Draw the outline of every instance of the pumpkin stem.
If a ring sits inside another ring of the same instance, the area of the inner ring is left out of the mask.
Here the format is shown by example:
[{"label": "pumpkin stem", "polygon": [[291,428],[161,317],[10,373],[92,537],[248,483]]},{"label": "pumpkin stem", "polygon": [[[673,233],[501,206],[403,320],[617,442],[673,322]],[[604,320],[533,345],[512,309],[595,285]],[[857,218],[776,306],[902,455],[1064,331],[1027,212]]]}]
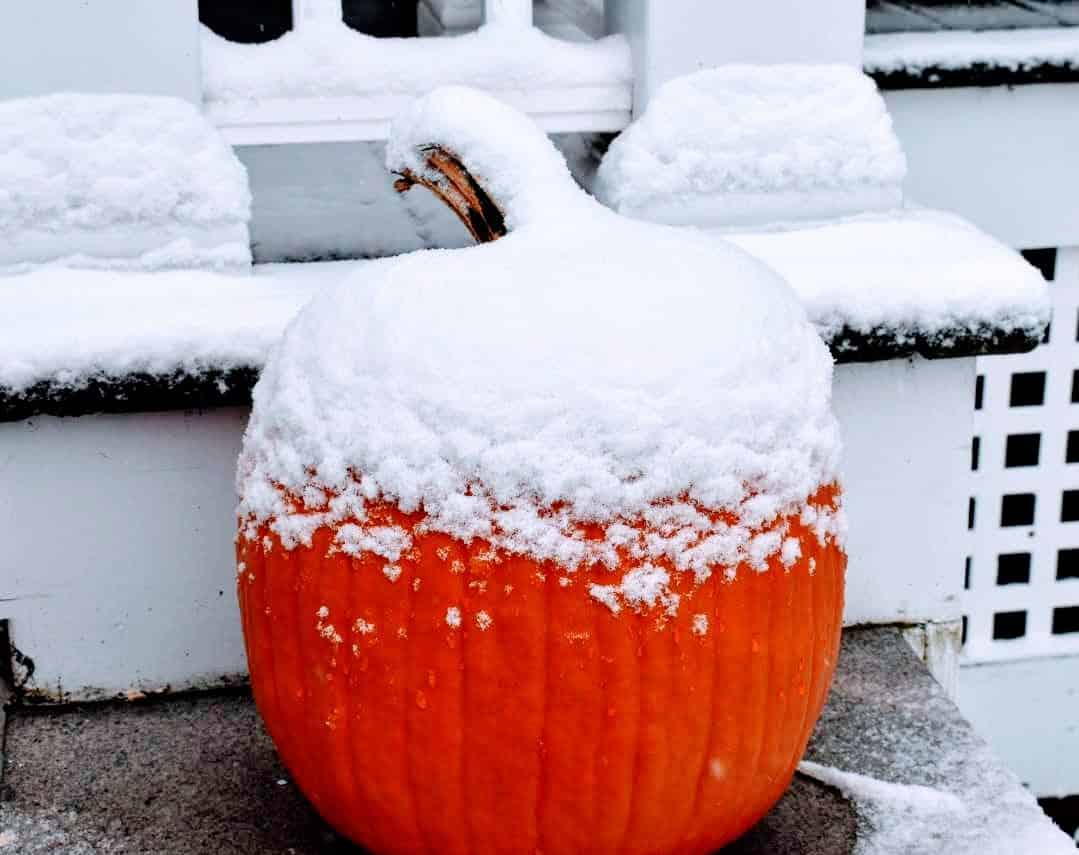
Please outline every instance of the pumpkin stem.
[{"label": "pumpkin stem", "polygon": [[411,168],[395,173],[399,176],[394,185],[396,190],[402,194],[417,184],[428,188],[453,211],[478,243],[492,242],[508,234],[504,214],[480,184],[454,153],[439,145],[432,145],[421,149],[427,168],[423,174],[416,174]]}]

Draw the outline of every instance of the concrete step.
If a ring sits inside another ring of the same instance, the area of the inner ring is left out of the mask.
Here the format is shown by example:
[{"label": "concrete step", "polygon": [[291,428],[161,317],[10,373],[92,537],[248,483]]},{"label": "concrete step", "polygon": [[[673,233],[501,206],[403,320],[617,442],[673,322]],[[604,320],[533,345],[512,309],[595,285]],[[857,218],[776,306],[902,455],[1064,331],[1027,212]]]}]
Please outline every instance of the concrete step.
[{"label": "concrete step", "polygon": [[[0,855],[151,853],[185,855],[256,852],[262,855],[324,855],[359,852],[325,826],[300,794],[281,765],[247,692],[236,691],[60,708],[15,708],[9,717],[0,816]],[[732,855],[847,855],[861,834],[887,846],[902,822],[902,855],[948,851],[953,855],[984,850],[986,838],[1016,842],[1010,853],[1075,854],[1065,834],[1055,834],[1032,798],[974,734],[895,629],[847,630],[835,686],[807,756],[815,762],[891,782],[937,788],[954,794],[963,804],[962,813],[945,815],[901,798],[898,813],[876,800],[871,789],[858,785],[854,802],[835,789],[800,774],[782,802],[746,837],[725,851]]]}]

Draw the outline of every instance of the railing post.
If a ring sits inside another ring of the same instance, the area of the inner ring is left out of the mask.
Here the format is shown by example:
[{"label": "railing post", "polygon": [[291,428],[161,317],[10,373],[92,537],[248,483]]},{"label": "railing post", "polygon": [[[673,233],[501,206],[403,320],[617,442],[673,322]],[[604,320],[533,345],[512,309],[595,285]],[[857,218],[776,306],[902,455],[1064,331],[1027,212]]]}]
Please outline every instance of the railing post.
[{"label": "railing post", "polygon": [[342,7],[341,0],[292,0],[293,16],[293,26],[295,30],[300,30],[309,25],[342,20]]},{"label": "railing post", "polygon": [[533,20],[533,7],[532,0],[484,0],[483,6],[484,12],[484,23],[495,24],[513,24],[526,27],[532,26]]},{"label": "railing post", "polygon": [[864,34],[865,0],[752,0],[748,2],[718,2],[714,0],[606,0],[607,30],[626,34],[632,46],[635,69],[635,112],[640,112],[656,89],[667,80],[703,68],[728,63],[761,63],[804,62],[861,65]]}]

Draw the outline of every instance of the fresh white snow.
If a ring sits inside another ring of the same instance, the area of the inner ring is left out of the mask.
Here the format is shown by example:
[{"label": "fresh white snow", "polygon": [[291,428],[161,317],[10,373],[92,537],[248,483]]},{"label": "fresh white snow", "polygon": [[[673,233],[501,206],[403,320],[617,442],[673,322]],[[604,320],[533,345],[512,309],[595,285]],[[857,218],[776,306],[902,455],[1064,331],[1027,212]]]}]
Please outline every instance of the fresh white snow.
[{"label": "fresh white snow", "polygon": [[854,803],[860,820],[854,855],[1034,855],[1064,855],[1074,849],[1067,837],[1044,816],[1035,799],[982,748],[963,756],[968,766],[982,773],[971,791],[971,775],[955,784],[966,787],[963,799],[951,792],[927,786],[886,781],[808,761],[800,763],[799,772],[838,790]]},{"label": "fresh white snow", "polygon": [[[424,98],[399,122],[387,151],[392,169],[423,169],[411,151],[435,140],[449,146],[498,199],[512,232],[496,243],[461,250],[412,253],[381,266],[375,275],[347,282],[313,299],[290,326],[258,384],[240,467],[241,514],[250,538],[267,523],[287,547],[307,542],[318,525],[350,523],[363,528],[369,503],[388,501],[406,512],[424,510],[426,528],[574,568],[592,560],[617,565],[616,543],[645,564],[660,559],[705,578],[715,564],[735,566],[756,556],[754,534],[782,514],[798,513],[816,489],[835,480],[839,443],[830,405],[832,360],[788,284],[748,254],[704,234],[632,221],[615,215],[579,190],[547,138],[524,116],[475,90],[444,88]],[[621,595],[630,602],[656,600],[654,573],[624,583]],[[314,484],[328,495],[323,506],[296,511],[287,501]],[[579,527],[598,523],[609,538],[589,542]],[[627,531],[626,521],[647,520],[653,536]],[[715,512],[731,511],[738,522],[727,524]]]},{"label": "fresh white snow", "polygon": [[442,84],[462,84],[490,90],[526,91],[541,89],[626,85],[633,79],[628,43],[619,35],[585,43],[568,42],[545,35],[537,29],[505,25],[487,25],[472,33],[429,39],[376,38],[355,31],[333,16],[312,21],[264,45],[231,43],[203,27],[202,51],[204,92],[208,102],[271,98],[361,95],[420,95]]},{"label": "fresh white snow", "polygon": [[1046,29],[1025,29],[883,34],[867,36],[865,42],[864,67],[868,73],[908,72],[916,73],[934,69],[955,70],[983,66],[1020,71],[1046,65],[1079,69],[1079,28],[1062,27]]},{"label": "fresh white snow", "polygon": [[315,291],[340,278],[343,266],[331,263],[322,265],[270,266],[255,268],[260,275],[229,275],[200,271],[118,272],[46,267],[18,275],[0,276],[0,388],[16,394],[39,382],[79,388],[93,377],[121,378],[133,372],[167,375],[180,371],[196,374],[208,368],[261,367],[285,326]]},{"label": "fresh white snow", "polygon": [[765,262],[791,282],[820,333],[829,342],[845,328],[862,334],[883,333],[903,340],[918,335],[945,345],[950,335],[983,334],[988,330],[1020,331],[1037,338],[1052,313],[1046,284],[1041,274],[1018,254],[954,214],[912,208],[885,214],[860,216],[787,230],[733,233],[717,232]]},{"label": "fresh white snow", "polygon": [[[16,392],[42,381],[79,387],[91,376],[121,377],[133,371],[167,374],[180,370],[195,372],[205,368],[260,367],[285,327],[312,296],[350,279],[353,288],[362,288],[388,260],[254,266],[255,276],[230,276],[200,272],[135,273],[84,271],[47,267],[16,276],[0,276],[0,388]],[[1019,256],[955,216],[914,209],[889,216],[855,218],[793,230],[726,234],[729,239],[787,277],[819,332],[828,341],[844,328],[866,333],[893,331],[901,337],[995,328],[1036,333],[1049,316],[1048,290],[1040,275]]]},{"label": "fresh white snow", "polygon": [[845,65],[772,65],[730,65],[698,72],[668,82],[655,95],[644,114],[613,142],[597,173],[594,190],[600,199],[622,214],[660,222],[717,225],[741,225],[812,216],[819,217],[896,207],[901,201],[906,162],[886,108],[871,78]]},{"label": "fresh white snow", "polygon": [[186,268],[237,269],[251,265],[248,228],[251,201],[245,170],[215,130],[190,103],[167,97],[78,93],[0,101],[0,271],[24,269],[43,262],[61,261],[69,266],[138,269]]}]

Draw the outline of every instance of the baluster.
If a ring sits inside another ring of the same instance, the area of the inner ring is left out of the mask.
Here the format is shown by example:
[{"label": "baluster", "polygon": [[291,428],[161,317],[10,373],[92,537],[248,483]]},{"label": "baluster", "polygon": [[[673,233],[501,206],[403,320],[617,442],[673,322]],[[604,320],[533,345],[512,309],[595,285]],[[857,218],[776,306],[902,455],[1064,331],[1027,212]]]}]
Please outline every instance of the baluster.
[{"label": "baluster", "polygon": [[342,20],[342,7],[341,0],[292,0],[293,10],[293,28],[299,30],[309,25]]},{"label": "baluster", "polygon": [[507,24],[530,27],[533,22],[533,7],[532,0],[484,0],[484,23],[490,23]]}]

